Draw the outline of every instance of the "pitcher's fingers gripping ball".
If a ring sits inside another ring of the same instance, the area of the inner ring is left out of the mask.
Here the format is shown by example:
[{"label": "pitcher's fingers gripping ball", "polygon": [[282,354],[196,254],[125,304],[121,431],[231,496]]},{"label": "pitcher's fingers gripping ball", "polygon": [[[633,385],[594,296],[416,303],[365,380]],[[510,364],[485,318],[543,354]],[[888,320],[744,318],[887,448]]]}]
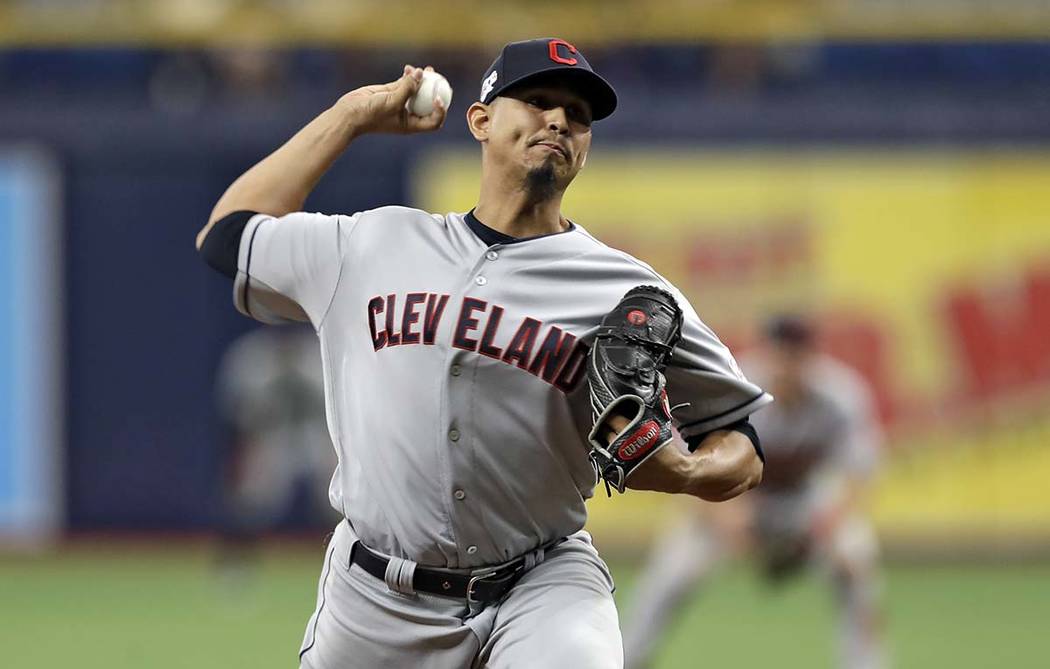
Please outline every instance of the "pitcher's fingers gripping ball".
[{"label": "pitcher's fingers gripping ball", "polygon": [[[597,476],[601,476],[610,495],[610,486],[623,494],[629,476],[635,469],[672,440],[671,414],[665,390],[663,371],[681,335],[683,313],[675,300],[667,291],[651,286],[639,286],[629,291],[612,311],[602,319],[588,363],[588,376],[594,424],[589,436],[591,459]],[[609,420],[618,416],[628,420],[626,426],[616,431],[612,441],[608,444]]]}]

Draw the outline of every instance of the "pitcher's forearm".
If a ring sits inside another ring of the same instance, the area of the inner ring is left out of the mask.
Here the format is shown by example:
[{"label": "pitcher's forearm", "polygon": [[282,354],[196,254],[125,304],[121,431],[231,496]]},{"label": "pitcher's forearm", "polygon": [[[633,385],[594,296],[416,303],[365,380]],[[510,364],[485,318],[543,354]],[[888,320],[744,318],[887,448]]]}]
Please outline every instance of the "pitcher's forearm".
[{"label": "pitcher's forearm", "polygon": [[679,442],[672,442],[663,447],[635,470],[627,480],[626,487],[637,490],[645,490],[669,493],[682,493],[686,491],[694,475],[695,464]]},{"label": "pitcher's forearm", "polygon": [[213,224],[227,214],[240,210],[247,210],[279,216],[301,209],[306,199],[321,178],[357,135],[357,128],[352,111],[337,104],[318,116],[279,148],[240,176],[225,192],[214,207],[207,225],[199,233],[197,239],[198,249]]},{"label": "pitcher's forearm", "polygon": [[709,501],[724,501],[737,496],[758,485],[762,479],[763,464],[749,438],[741,432],[729,430],[722,430],[710,433],[690,456],[696,464],[695,474],[685,492]]},{"label": "pitcher's forearm", "polygon": [[761,481],[762,464],[749,438],[740,432],[721,430],[708,435],[693,454],[687,453],[674,443],[665,446],[634,472],[626,484],[631,488],[692,495],[708,501],[726,501],[756,486]]},{"label": "pitcher's forearm", "polygon": [[[208,222],[196,237],[196,248],[201,249],[205,239],[217,221],[236,211],[250,211],[280,216],[299,210],[320,179],[357,135],[372,132],[407,134],[436,131],[443,123],[447,113],[444,103],[435,100],[434,108],[426,117],[407,113],[406,104],[419,89],[425,71],[407,64],[400,79],[388,83],[363,86],[344,95],[330,108],[317,117],[274,152],[246,172],[227,189],[213,209]],[[233,231],[235,239],[225,241],[226,247],[239,242],[239,231],[243,230],[243,221],[241,227]]]}]

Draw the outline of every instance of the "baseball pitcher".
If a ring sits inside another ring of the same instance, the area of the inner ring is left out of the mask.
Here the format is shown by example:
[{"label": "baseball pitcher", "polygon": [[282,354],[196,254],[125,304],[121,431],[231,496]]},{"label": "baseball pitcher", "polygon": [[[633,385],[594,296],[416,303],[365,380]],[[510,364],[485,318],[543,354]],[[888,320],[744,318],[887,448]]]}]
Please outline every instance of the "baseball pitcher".
[{"label": "baseball pitcher", "polygon": [[[340,459],[330,487],[330,501],[343,517],[327,549],[316,604],[300,652],[301,667],[312,669],[374,667],[619,668],[624,660],[610,573],[585,532],[586,502],[601,477],[609,490],[652,489],[723,501],[757,485],[763,471],[758,437],[747,416],[773,399],[742,375],[732,356],[674,286],[642,262],[603,244],[561,213],[562,196],[587,161],[594,123],[614,113],[617,95],[574,45],[557,38],[508,43],[482,77],[479,96],[466,111],[467,128],[482,150],[478,204],[468,213],[436,214],[400,206],[336,215],[300,212],[307,196],[330,165],[363,133],[427,133],[441,128],[447,110],[440,104],[424,118],[405,110],[423,78],[423,70],[407,65],[399,80],[350,92],[229,186],[196,241],[206,262],[233,279],[233,299],[239,311],[264,322],[309,321],[318,334],[324,371],[328,428]],[[688,443],[671,442],[672,423]]]}]

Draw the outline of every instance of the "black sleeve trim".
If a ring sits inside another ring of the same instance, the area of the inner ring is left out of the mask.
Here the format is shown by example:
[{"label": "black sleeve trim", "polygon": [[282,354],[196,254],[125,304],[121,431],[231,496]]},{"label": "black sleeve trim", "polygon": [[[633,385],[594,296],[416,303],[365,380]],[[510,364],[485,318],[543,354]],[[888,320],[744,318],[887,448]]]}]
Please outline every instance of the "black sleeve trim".
[{"label": "black sleeve trim", "polygon": [[686,440],[690,452],[695,451],[700,445],[703,440],[713,432],[720,430],[728,430],[740,432],[749,438],[760,460],[764,463],[765,459],[759,436],[756,429],[750,424],[748,416],[738,421],[729,425],[718,428],[714,430],[691,437]]},{"label": "black sleeve trim", "polygon": [[255,317],[251,313],[249,295],[249,286],[251,279],[251,267],[252,253],[255,237],[260,225],[256,225],[251,234],[246,262],[245,278],[242,293],[242,302],[245,314],[251,317]]},{"label": "black sleeve trim", "polygon": [[200,254],[206,263],[219,272],[230,278],[236,278],[240,244],[243,232],[248,223],[258,212],[241,210],[233,212],[216,221],[203,240],[200,250]]}]

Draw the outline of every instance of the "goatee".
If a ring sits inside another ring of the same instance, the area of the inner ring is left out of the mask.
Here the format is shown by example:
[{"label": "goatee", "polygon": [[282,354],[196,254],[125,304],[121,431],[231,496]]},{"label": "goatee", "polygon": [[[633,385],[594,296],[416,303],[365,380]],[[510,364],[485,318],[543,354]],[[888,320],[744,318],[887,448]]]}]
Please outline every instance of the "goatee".
[{"label": "goatee", "polygon": [[529,200],[536,202],[543,202],[553,198],[557,190],[557,183],[553,163],[546,160],[541,166],[529,170],[526,176],[524,187],[529,196]]}]

